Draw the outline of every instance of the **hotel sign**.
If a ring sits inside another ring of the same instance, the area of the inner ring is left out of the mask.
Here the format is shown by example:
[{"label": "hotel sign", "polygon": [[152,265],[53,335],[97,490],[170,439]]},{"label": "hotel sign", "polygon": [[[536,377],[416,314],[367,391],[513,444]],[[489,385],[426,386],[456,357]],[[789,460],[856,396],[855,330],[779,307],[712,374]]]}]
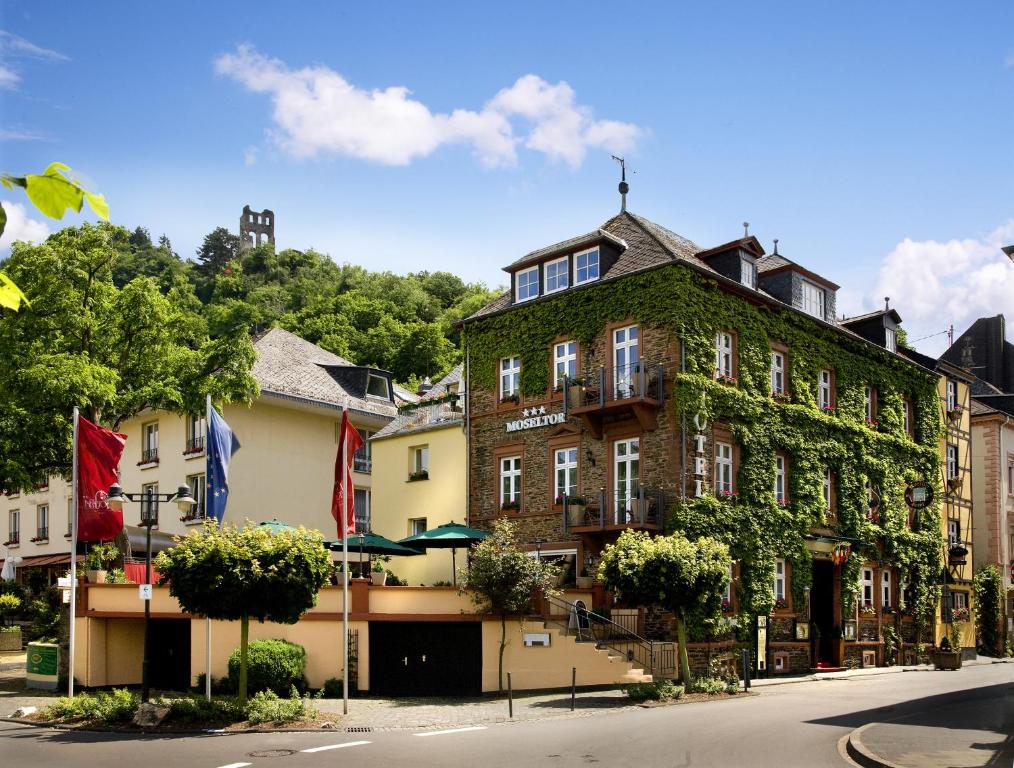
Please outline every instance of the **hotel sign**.
[{"label": "hotel sign", "polygon": [[506,423],[506,432],[510,433],[534,428],[566,423],[566,418],[564,412],[550,413],[547,414],[545,406],[528,409],[524,409],[522,413],[522,418],[512,421]]}]

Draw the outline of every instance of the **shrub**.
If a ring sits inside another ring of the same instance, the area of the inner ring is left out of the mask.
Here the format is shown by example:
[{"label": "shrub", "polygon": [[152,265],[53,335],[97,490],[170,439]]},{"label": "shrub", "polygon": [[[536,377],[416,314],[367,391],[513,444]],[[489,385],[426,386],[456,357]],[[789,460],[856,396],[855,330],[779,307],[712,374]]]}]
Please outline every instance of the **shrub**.
[{"label": "shrub", "polygon": [[64,697],[42,710],[42,716],[47,720],[76,721],[82,720],[91,722],[109,724],[126,722],[132,719],[139,705],[139,695],[121,687],[108,692],[99,692],[95,694],[82,693],[72,698]]},{"label": "shrub", "polygon": [[1001,631],[1004,594],[1002,573],[994,563],[980,569],[974,576],[974,585],[977,626],[980,649],[985,655],[996,656],[1005,656],[1004,635]]},{"label": "shrub", "polygon": [[252,724],[267,723],[284,723],[298,720],[313,714],[313,710],[307,707],[296,688],[292,685],[289,699],[281,699],[273,691],[267,690],[256,693],[250,700],[246,709],[247,720]]},{"label": "shrub", "polygon": [[0,594],[0,625],[5,624],[21,607],[22,601],[16,594]]},{"label": "shrub", "polygon": [[[212,678],[212,684],[211,689],[213,695],[232,695],[236,693],[235,687],[227,676],[220,678]],[[205,690],[205,680],[206,676],[203,672],[198,674],[196,684],[190,689],[202,695]]]},{"label": "shrub", "polygon": [[343,697],[343,683],[342,679],[336,678],[330,678],[325,681],[321,692],[324,698],[328,698],[330,699]]},{"label": "shrub", "polygon": [[684,686],[675,684],[672,680],[662,679],[648,683],[636,683],[628,686],[624,689],[630,699],[634,701],[643,701],[647,700],[664,701],[677,700],[683,696],[685,690]]},{"label": "shrub", "polygon": [[123,584],[128,583],[123,569],[117,568],[113,568],[106,573],[106,583],[115,584]]},{"label": "shrub", "polygon": [[[248,685],[250,691],[261,691],[270,690],[279,695],[284,695],[294,686],[306,690],[306,681],[304,675],[306,663],[306,652],[302,646],[280,639],[266,639],[249,642],[248,661]],[[228,665],[230,682],[234,690],[238,688],[240,665],[240,649],[237,648],[229,658]]]},{"label": "shrub", "polygon": [[729,688],[727,681],[723,679],[715,677],[700,677],[695,679],[691,688],[691,692],[698,693],[703,693],[711,695],[715,695],[727,692]]},{"label": "shrub", "polygon": [[58,634],[60,621],[60,611],[58,606],[54,607],[48,595],[31,600],[29,604],[27,613],[31,621],[31,625],[26,634],[29,641],[45,641],[55,639]]},{"label": "shrub", "polygon": [[233,700],[214,699],[210,701],[197,697],[183,697],[185,698],[161,699],[155,703],[164,706],[170,706],[170,711],[166,721],[182,724],[220,724],[236,722],[244,719],[244,712]]}]

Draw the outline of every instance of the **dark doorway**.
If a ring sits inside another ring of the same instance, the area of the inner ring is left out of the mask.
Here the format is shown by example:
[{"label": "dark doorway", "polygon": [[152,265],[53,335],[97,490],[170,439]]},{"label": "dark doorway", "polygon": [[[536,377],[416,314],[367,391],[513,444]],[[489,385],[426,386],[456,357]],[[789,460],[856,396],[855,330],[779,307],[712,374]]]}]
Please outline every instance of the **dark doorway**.
[{"label": "dark doorway", "polygon": [[189,620],[165,619],[153,619],[151,623],[150,654],[150,665],[149,674],[151,687],[158,690],[187,691],[191,683],[191,637]]},{"label": "dark doorway", "polygon": [[812,639],[815,653],[815,664],[833,667],[838,665],[836,649],[838,645],[835,636],[834,585],[835,567],[830,560],[813,560],[813,574],[811,590],[811,619],[817,631],[812,633],[820,636]]},{"label": "dark doorway", "polygon": [[369,628],[370,691],[375,695],[403,696],[481,695],[482,635],[481,622],[371,622]]}]

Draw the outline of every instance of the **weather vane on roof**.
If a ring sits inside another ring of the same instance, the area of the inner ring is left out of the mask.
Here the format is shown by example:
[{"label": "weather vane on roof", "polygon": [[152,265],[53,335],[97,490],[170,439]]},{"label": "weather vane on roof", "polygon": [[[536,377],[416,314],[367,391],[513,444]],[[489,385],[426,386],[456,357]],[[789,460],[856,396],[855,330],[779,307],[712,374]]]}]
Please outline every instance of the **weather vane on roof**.
[{"label": "weather vane on roof", "polygon": [[[612,159],[617,162],[618,162],[621,168],[621,180],[618,186],[618,189],[621,195],[621,212],[626,212],[626,195],[629,190],[629,186],[626,181],[625,176],[625,159],[614,155],[612,155]],[[635,173],[633,169],[631,173]]]}]

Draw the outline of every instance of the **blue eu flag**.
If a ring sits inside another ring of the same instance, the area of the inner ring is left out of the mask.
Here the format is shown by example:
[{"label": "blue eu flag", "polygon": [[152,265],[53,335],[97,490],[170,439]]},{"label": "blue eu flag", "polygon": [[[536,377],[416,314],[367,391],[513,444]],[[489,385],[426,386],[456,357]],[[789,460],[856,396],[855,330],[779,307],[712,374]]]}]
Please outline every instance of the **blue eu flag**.
[{"label": "blue eu flag", "polygon": [[227,423],[212,406],[209,410],[209,417],[207,441],[207,517],[216,519],[220,524],[223,519],[228,497],[228,467],[232,456],[240,447],[240,443]]}]

